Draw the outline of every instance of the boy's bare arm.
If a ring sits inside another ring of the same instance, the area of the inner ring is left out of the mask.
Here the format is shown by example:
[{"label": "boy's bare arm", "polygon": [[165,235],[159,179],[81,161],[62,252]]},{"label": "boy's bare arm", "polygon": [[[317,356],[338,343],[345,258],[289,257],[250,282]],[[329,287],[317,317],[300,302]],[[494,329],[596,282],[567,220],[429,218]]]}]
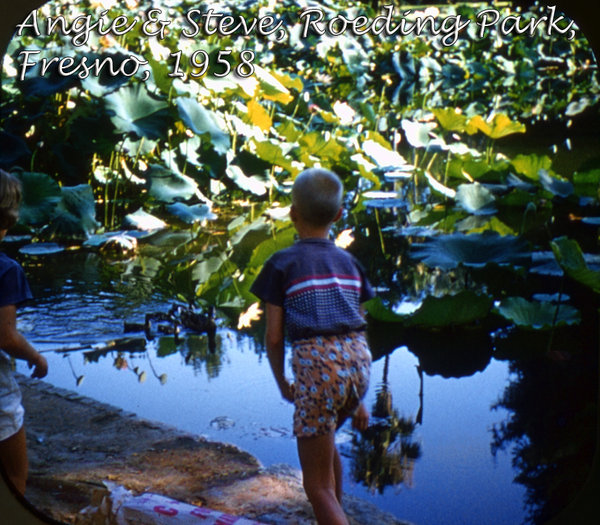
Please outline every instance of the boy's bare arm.
[{"label": "boy's bare arm", "polygon": [[46,359],[38,352],[33,347],[17,329],[16,324],[16,305],[7,305],[0,307],[0,348],[15,358],[24,360],[28,362],[30,368],[34,366],[32,377],[42,378],[47,374],[48,367]]},{"label": "boy's bare arm", "polygon": [[267,354],[273,375],[284,399],[289,401],[293,401],[292,387],[285,377],[284,371],[285,367],[284,332],[284,312],[282,307],[270,303],[266,303],[266,327],[265,342]]}]

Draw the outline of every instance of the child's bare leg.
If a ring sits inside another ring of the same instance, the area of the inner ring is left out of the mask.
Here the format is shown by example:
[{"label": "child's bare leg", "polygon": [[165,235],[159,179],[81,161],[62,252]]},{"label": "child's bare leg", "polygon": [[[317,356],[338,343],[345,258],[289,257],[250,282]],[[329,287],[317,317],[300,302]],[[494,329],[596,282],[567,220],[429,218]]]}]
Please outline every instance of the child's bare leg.
[{"label": "child's bare leg", "polygon": [[25,491],[28,472],[28,465],[25,428],[23,425],[17,433],[5,440],[0,442],[0,458],[6,474],[16,489],[20,494],[24,495]]},{"label": "child's bare leg", "polygon": [[342,484],[342,479],[343,473],[341,459],[337,447],[334,447],[334,461],[333,468],[334,466],[335,489],[336,497],[341,506],[342,500],[343,491]]},{"label": "child's bare leg", "polygon": [[336,451],[333,432],[323,436],[302,438],[297,439],[298,452],[303,474],[303,484],[319,525],[348,525],[348,521],[342,509],[336,493],[335,459]]}]

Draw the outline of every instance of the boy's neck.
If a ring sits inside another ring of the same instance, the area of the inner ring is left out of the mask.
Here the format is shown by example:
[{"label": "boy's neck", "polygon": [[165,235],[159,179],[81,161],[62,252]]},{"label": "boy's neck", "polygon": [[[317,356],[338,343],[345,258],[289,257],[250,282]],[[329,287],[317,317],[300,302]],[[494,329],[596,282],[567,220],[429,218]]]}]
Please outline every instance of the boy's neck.
[{"label": "boy's neck", "polygon": [[316,238],[323,239],[329,239],[330,225],[328,225],[325,227],[314,227],[301,222],[296,220],[295,225],[299,238],[302,239]]}]

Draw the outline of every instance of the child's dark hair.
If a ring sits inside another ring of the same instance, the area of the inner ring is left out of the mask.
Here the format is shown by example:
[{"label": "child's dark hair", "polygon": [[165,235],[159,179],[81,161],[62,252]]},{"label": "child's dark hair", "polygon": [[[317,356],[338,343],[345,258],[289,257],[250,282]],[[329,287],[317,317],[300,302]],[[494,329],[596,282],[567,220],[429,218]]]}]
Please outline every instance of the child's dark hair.
[{"label": "child's dark hair", "polygon": [[329,170],[318,168],[311,168],[302,172],[296,177],[292,190],[292,204],[301,218],[308,223],[317,226],[326,226],[334,220],[342,204],[343,190],[343,184],[337,175]]},{"label": "child's dark hair", "polygon": [[14,226],[18,219],[18,213],[21,200],[21,183],[16,177],[0,169],[0,230],[5,230]]}]

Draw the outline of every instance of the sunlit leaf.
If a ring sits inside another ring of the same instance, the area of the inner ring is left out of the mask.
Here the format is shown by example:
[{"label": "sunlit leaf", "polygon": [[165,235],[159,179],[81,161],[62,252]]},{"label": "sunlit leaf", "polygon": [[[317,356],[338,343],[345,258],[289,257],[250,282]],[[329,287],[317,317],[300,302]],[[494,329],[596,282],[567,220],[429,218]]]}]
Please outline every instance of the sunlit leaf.
[{"label": "sunlit leaf", "polygon": [[215,113],[207,109],[194,99],[187,97],[177,97],[176,102],[181,117],[186,126],[199,135],[208,134],[215,151],[223,155],[230,149],[230,138],[223,123]]},{"label": "sunlit leaf", "polygon": [[188,205],[180,202],[177,202],[166,207],[167,211],[187,224],[192,224],[206,220],[214,220],[217,216],[212,211],[210,206],[205,204]]},{"label": "sunlit leaf", "polygon": [[467,130],[471,135],[479,131],[480,131],[492,139],[498,139],[516,133],[524,133],[526,130],[525,125],[515,121],[511,121],[509,117],[505,114],[495,114],[491,120],[485,120],[479,115],[470,118],[467,124]]},{"label": "sunlit leaf", "polygon": [[240,167],[236,165],[229,165],[226,170],[227,176],[237,184],[241,189],[249,191],[260,196],[267,194],[267,184],[257,176],[252,176],[250,177],[246,176]]},{"label": "sunlit leaf", "polygon": [[124,87],[104,98],[107,108],[112,114],[111,120],[117,129],[124,134],[132,132],[141,137],[146,137],[152,139],[157,139],[165,136],[168,124],[164,110],[168,107],[166,102],[152,97],[142,83]]},{"label": "sunlit leaf", "polygon": [[574,188],[571,182],[551,175],[545,170],[539,170],[539,180],[544,189],[554,194],[554,195],[566,198],[573,194]]},{"label": "sunlit leaf", "polygon": [[292,101],[293,97],[285,86],[274,76],[265,69],[259,66],[255,66],[255,75],[258,79],[260,88],[265,99],[276,101],[285,105]]},{"label": "sunlit leaf", "polygon": [[552,160],[547,156],[540,156],[533,154],[528,155],[517,155],[511,162],[517,172],[533,180],[538,180],[540,170],[547,170],[551,168]]},{"label": "sunlit leaf", "polygon": [[198,188],[197,184],[191,177],[173,172],[159,165],[152,165],[149,170],[146,176],[149,184],[149,194],[160,201],[167,202],[172,202],[177,199],[182,199],[186,200],[196,195]]},{"label": "sunlit leaf", "polygon": [[248,109],[248,117],[253,125],[258,126],[261,130],[266,132],[270,130],[272,125],[272,120],[265,108],[257,101],[253,99],[249,101],[247,105]]},{"label": "sunlit leaf", "polygon": [[456,200],[464,210],[475,215],[489,215],[495,213],[496,209],[494,205],[495,199],[491,192],[484,186],[478,183],[474,183],[472,184],[462,184],[458,186],[456,194]]},{"label": "sunlit leaf", "polygon": [[125,216],[124,221],[124,225],[143,231],[151,231],[164,228],[168,225],[164,221],[152,215],[140,208],[136,211]]},{"label": "sunlit leaf", "polygon": [[440,124],[445,130],[450,131],[462,132],[466,129],[467,117],[461,113],[458,108],[432,108],[432,112]]}]

